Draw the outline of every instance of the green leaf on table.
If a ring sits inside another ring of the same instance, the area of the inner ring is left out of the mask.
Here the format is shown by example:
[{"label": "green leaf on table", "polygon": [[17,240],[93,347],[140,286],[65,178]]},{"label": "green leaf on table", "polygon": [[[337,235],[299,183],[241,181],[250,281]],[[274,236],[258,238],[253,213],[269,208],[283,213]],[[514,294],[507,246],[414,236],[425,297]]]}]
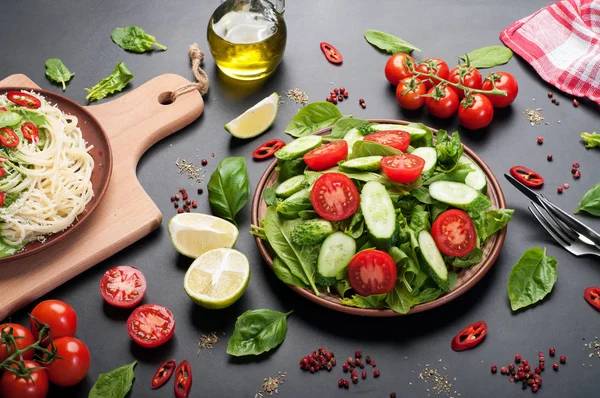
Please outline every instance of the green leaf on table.
[{"label": "green leaf on table", "polygon": [[586,145],[586,148],[593,148],[595,147],[600,148],[600,134],[599,134],[595,132],[592,133],[582,132],[581,137]]},{"label": "green leaf on table", "polygon": [[155,37],[146,33],[143,29],[137,26],[127,26],[125,27],[118,27],[113,30],[111,34],[111,37],[114,42],[122,48],[129,51],[140,53],[153,50],[155,46],[162,50],[167,50],[167,47],[157,42]]},{"label": "green leaf on table", "polygon": [[536,248],[531,248],[526,250],[517,263],[513,266],[508,283],[508,293],[512,310],[515,311],[533,304],[543,299],[552,289],[557,279],[557,262],[555,258],[546,254],[546,249]]},{"label": "green leaf on table", "polygon": [[300,110],[292,119],[285,129],[285,133],[286,133],[294,137],[301,137],[309,135],[315,132],[332,125],[342,118],[342,114],[336,106],[329,102],[314,102],[300,109]]},{"label": "green leaf on table", "polygon": [[372,45],[381,50],[391,54],[402,53],[410,54],[414,50],[421,52],[421,49],[393,35],[377,30],[366,30],[364,34],[365,39]]},{"label": "green leaf on table", "polygon": [[207,186],[209,195],[209,201],[212,211],[218,216],[232,222],[237,225],[235,219],[236,214],[242,209],[247,202],[249,197],[249,188],[248,175],[245,158],[241,157],[229,157],[221,160],[216,170],[212,174]]},{"label": "green leaf on table", "polygon": [[477,49],[465,55],[460,57],[463,61],[467,62],[467,58],[471,66],[481,69],[494,67],[505,64],[512,58],[513,52],[508,48],[504,46],[500,46],[490,46]]},{"label": "green leaf on table", "polygon": [[332,138],[343,139],[348,132],[354,128],[358,129],[364,126],[370,125],[369,121],[363,119],[351,117],[343,117],[336,122],[333,127],[331,133],[328,137]]},{"label": "green leaf on table", "polygon": [[135,377],[134,368],[138,361],[133,362],[100,375],[89,393],[88,398],[125,398],[132,386]]},{"label": "green leaf on table", "polygon": [[134,77],[127,67],[124,62],[120,62],[116,66],[112,73],[90,89],[85,89],[90,93],[86,96],[86,100],[91,101],[103,99],[108,95],[122,90]]},{"label": "green leaf on table", "polygon": [[580,211],[584,211],[590,214],[595,216],[600,217],[600,182],[593,187],[589,190],[586,193],[580,201],[575,213],[577,213]]},{"label": "green leaf on table", "polygon": [[46,60],[45,65],[46,70],[45,73],[48,79],[56,83],[62,84],[63,91],[67,90],[66,89],[66,84],[75,74],[70,71],[64,64],[60,59],[53,58]]},{"label": "green leaf on table", "polygon": [[20,123],[23,117],[18,113],[17,112],[7,111],[3,111],[1,112],[0,113],[0,128],[14,126]]},{"label": "green leaf on table", "polygon": [[293,312],[283,313],[268,309],[259,309],[257,310],[250,310],[245,312],[237,318],[234,331],[228,343],[227,350],[228,354],[236,357],[250,355],[258,355],[271,350],[281,344],[285,339],[287,331],[287,324],[286,317]]}]

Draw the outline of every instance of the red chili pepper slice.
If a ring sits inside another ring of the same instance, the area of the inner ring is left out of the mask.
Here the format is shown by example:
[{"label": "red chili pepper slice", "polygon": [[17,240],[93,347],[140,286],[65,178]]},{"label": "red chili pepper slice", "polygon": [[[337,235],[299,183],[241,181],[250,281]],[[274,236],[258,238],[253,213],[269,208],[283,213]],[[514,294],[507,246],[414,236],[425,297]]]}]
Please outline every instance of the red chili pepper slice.
[{"label": "red chili pepper slice", "polygon": [[0,142],[3,146],[11,148],[17,147],[20,141],[20,140],[17,134],[11,129],[7,127],[2,127],[4,128],[0,128]]},{"label": "red chili pepper slice", "polygon": [[192,384],[192,375],[191,366],[187,360],[183,360],[177,367],[175,374],[175,380],[174,391],[176,398],[187,398],[190,392]]},{"label": "red chili pepper slice", "polygon": [[0,192],[0,208],[3,205],[6,197],[6,192]]},{"label": "red chili pepper slice", "polygon": [[176,360],[168,360],[163,363],[158,369],[154,375],[151,384],[151,389],[156,389],[162,386],[168,381],[175,370],[176,364]]},{"label": "red chili pepper slice", "polygon": [[342,56],[336,48],[330,44],[326,42],[321,42],[320,47],[326,57],[328,61],[334,64],[340,64],[344,61]]},{"label": "red chili pepper slice", "polygon": [[37,98],[29,94],[21,92],[15,91],[11,91],[7,93],[7,98],[12,102],[18,105],[25,107],[29,109],[36,109],[41,107],[41,101]]},{"label": "red chili pepper slice", "polygon": [[486,323],[483,321],[478,321],[468,326],[455,336],[451,344],[451,348],[455,351],[463,351],[474,347],[480,344],[483,340],[487,333],[488,328]]},{"label": "red chili pepper slice", "polygon": [[31,142],[35,143],[39,142],[39,132],[38,128],[34,123],[30,122],[25,122],[21,127],[21,131],[23,134],[24,138]]},{"label": "red chili pepper slice", "polygon": [[534,171],[523,166],[515,166],[510,169],[510,174],[516,179],[520,182],[529,187],[541,187],[544,183],[544,179],[541,175]]},{"label": "red chili pepper slice", "polygon": [[261,160],[266,159],[271,157],[280,149],[285,146],[285,142],[281,140],[277,139],[273,139],[264,143],[255,150],[252,155],[254,159]]},{"label": "red chili pepper slice", "polygon": [[7,111],[7,108],[5,107],[0,107],[0,111]]},{"label": "red chili pepper slice", "polygon": [[600,287],[588,287],[584,292],[584,296],[586,300],[589,303],[596,309],[600,311]]},{"label": "red chili pepper slice", "polygon": [[6,174],[6,170],[4,168],[0,168],[0,178],[1,178]]}]

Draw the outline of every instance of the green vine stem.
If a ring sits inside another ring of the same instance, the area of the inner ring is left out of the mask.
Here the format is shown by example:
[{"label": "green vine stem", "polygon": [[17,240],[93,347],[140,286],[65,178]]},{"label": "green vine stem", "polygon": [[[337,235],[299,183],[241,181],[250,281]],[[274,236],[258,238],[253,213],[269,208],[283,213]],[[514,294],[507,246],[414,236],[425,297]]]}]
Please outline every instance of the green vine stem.
[{"label": "green vine stem", "polygon": [[474,89],[464,86],[459,83],[454,83],[439,77],[432,73],[424,73],[417,71],[413,69],[413,74],[419,77],[426,77],[431,78],[432,82],[438,81],[447,85],[449,85],[462,90],[468,93],[479,93],[483,94],[496,95],[507,96],[506,90],[500,90],[495,87],[495,82],[492,82],[494,86],[494,90],[488,90]]},{"label": "green vine stem", "polygon": [[[0,370],[4,369],[12,372],[18,375],[18,376],[30,378],[30,373],[38,368],[26,369],[21,358],[24,353],[32,350],[36,350],[41,352],[37,361],[43,364],[47,364],[57,358],[56,351],[56,347],[53,342],[50,342],[51,349],[49,349],[42,347],[42,342],[48,339],[50,331],[49,325],[45,324],[39,329],[38,339],[36,342],[22,349],[17,349],[16,340],[20,337],[14,338],[12,329],[8,332],[2,331],[0,341],[6,345],[9,355],[4,361],[0,363]],[[12,349],[16,350],[11,353]]]}]

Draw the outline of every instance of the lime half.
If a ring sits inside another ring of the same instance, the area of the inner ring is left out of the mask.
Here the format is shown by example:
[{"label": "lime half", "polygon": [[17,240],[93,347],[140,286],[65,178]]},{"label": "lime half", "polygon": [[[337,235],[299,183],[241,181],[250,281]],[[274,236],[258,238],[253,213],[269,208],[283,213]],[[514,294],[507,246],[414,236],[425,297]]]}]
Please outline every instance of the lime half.
[{"label": "lime half", "polygon": [[196,213],[183,213],[175,216],[168,222],[168,229],[172,245],[179,253],[192,258],[196,258],[210,250],[220,248],[230,248],[234,246],[240,233],[234,224],[220,218],[208,215]]},{"label": "lime half", "polygon": [[211,309],[219,309],[228,307],[235,303],[242,295],[246,289],[250,278],[250,268],[248,260],[245,255],[238,251],[233,249],[222,248],[208,251],[194,261],[186,273],[184,280],[184,288],[189,297],[200,306]]},{"label": "lime half", "polygon": [[274,93],[258,103],[246,111],[238,117],[225,125],[224,127],[233,137],[244,139],[255,137],[266,131],[273,123],[277,115],[279,100],[279,95]]}]

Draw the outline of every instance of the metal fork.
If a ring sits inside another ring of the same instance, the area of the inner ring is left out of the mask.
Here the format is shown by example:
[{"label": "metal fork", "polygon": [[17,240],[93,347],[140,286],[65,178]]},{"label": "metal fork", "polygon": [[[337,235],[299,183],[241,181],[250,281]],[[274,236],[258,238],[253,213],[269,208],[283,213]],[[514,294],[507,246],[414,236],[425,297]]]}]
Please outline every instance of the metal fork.
[{"label": "metal fork", "polygon": [[551,212],[543,205],[545,212],[532,201],[529,209],[532,214],[547,232],[564,248],[575,256],[590,255],[594,255],[600,257],[600,249],[588,239],[553,216]]}]

